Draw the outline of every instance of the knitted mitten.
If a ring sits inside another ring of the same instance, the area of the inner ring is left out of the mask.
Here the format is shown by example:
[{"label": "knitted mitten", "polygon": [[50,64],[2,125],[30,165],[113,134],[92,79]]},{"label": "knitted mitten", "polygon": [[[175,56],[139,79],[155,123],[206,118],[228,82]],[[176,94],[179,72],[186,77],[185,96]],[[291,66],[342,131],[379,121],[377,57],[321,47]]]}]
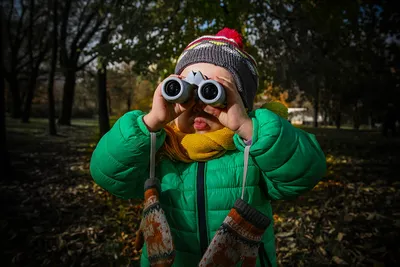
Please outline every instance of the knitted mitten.
[{"label": "knitted mitten", "polygon": [[139,230],[136,236],[135,247],[136,251],[142,248],[144,241],[147,245],[148,260],[149,259],[151,266],[155,266],[159,267],[164,266],[171,266],[174,260],[175,255],[174,246],[170,229],[164,213],[159,202],[159,197],[160,187],[159,180],[155,178],[146,179],[145,186],[145,193],[143,217],[140,226]]},{"label": "knitted mitten", "polygon": [[270,219],[266,216],[249,205],[241,199],[238,199],[219,229],[216,233],[199,264],[200,267],[213,266],[235,266],[239,261],[243,261],[241,266],[251,267],[249,266],[256,266],[257,255],[261,239],[263,234],[270,223]]}]

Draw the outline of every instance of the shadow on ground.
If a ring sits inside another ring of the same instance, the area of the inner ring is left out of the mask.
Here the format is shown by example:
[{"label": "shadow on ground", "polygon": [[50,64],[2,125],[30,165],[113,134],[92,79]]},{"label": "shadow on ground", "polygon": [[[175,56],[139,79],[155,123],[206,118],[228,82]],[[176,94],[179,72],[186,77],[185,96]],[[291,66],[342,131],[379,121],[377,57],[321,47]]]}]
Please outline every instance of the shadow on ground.
[{"label": "shadow on ground", "polygon": [[278,201],[273,203],[275,214],[275,230],[277,234],[278,259],[283,266],[324,266],[344,264],[354,266],[396,266],[400,261],[398,240],[400,236],[400,214],[399,193],[400,185],[399,176],[395,167],[400,164],[400,138],[383,138],[379,132],[306,128],[305,130],[315,133],[327,157],[328,171],[326,177],[310,192],[292,201]]},{"label": "shadow on ground", "polygon": [[47,125],[45,120],[35,119],[29,124],[23,124],[17,121],[8,120],[8,141],[13,170],[0,185],[0,199],[3,207],[0,225],[2,236],[1,246],[3,266],[126,266],[132,262],[129,258],[120,256],[123,245],[115,235],[123,230],[124,226],[116,221],[119,201],[110,196],[94,185],[89,174],[89,165],[90,157],[96,141],[96,121],[78,121],[71,127],[59,127],[57,136],[49,136],[46,131]]}]

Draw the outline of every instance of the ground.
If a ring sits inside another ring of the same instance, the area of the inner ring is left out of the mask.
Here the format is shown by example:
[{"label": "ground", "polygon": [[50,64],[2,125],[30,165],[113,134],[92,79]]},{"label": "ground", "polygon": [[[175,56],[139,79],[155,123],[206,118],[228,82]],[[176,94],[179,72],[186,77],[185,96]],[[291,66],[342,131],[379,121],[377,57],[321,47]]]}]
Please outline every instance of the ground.
[{"label": "ground", "polygon": [[[141,200],[124,201],[113,197],[93,183],[88,169],[91,154],[98,140],[97,122],[93,120],[73,120],[73,126],[59,128],[59,136],[49,136],[47,132],[47,121],[42,119],[32,119],[31,124],[23,124],[15,120],[7,119],[8,144],[14,172],[7,175],[0,183],[0,197],[3,209],[0,224],[2,236],[0,243],[2,266],[137,266],[140,253],[133,249],[135,233],[140,219],[142,207]],[[382,137],[380,132],[326,129],[303,128],[316,135],[327,157],[328,173],[313,190],[294,200],[273,202],[278,261],[280,266],[332,266],[343,264],[354,266],[393,266],[400,261],[400,250],[397,241],[400,237],[400,182],[396,167],[400,166],[400,139]]]}]

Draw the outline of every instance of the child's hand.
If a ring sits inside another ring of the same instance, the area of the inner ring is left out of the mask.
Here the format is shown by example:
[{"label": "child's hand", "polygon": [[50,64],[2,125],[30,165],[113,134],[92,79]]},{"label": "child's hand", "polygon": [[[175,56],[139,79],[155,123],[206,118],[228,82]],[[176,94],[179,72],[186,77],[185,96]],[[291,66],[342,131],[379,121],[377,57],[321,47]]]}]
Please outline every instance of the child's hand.
[{"label": "child's hand", "polygon": [[227,106],[223,109],[210,106],[209,105],[205,107],[204,111],[218,118],[221,123],[222,124],[230,129],[246,140],[250,140],[252,138],[253,124],[251,119],[247,114],[246,110],[239,94],[236,86],[234,82],[230,80],[223,77],[216,77],[216,81],[223,85],[226,91],[227,97]]},{"label": "child's hand", "polygon": [[[161,93],[162,83],[160,83],[154,93],[153,99],[153,103],[152,108],[150,112],[144,116],[143,120],[150,132],[155,132],[165,127],[166,125],[188,109],[194,106],[195,102],[193,97],[185,103],[180,104],[178,103],[171,103],[165,100]],[[184,78],[177,75],[171,75],[168,77],[173,77]]]}]

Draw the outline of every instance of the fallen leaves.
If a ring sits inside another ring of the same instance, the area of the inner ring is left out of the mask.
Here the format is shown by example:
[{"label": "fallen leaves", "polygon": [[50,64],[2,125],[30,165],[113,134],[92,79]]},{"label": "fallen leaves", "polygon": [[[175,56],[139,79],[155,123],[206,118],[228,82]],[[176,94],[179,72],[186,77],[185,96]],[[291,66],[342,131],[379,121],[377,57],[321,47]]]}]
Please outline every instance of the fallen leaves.
[{"label": "fallen leaves", "polygon": [[339,265],[346,265],[349,264],[342,259],[337,256],[333,256],[332,259],[333,262]]},{"label": "fallen leaves", "polygon": [[122,254],[124,245],[119,238],[118,233],[122,232],[133,235],[142,208],[140,203],[118,200],[98,188],[93,182],[89,174],[89,162],[91,153],[94,147],[93,141],[96,137],[95,127],[65,127],[60,129],[59,133],[64,136],[50,137],[44,134],[42,130],[31,131],[19,130],[14,131],[16,127],[37,127],[46,128],[47,121],[43,120],[27,125],[12,125],[9,129],[10,152],[15,172],[10,180],[0,184],[0,196],[4,203],[0,223],[0,229],[3,234],[1,243],[3,265],[24,266],[101,266],[105,265],[126,266],[130,264],[137,255],[130,253]]},{"label": "fallen leaves", "polygon": [[336,239],[337,241],[341,242],[345,234],[341,232],[339,232]]},{"label": "fallen leaves", "polygon": [[[14,165],[19,171],[11,182],[0,184],[0,196],[6,204],[2,212],[4,219],[0,219],[0,230],[5,234],[1,242],[5,265],[10,262],[22,266],[125,266],[137,264],[141,253],[134,250],[134,240],[143,207],[140,201],[127,201],[118,199],[106,192],[93,182],[89,174],[90,155],[96,144],[96,129],[92,126],[66,127],[60,130],[64,137],[49,137],[42,133],[48,122],[35,121],[37,127],[31,124],[28,131],[10,128],[10,146]],[[379,134],[321,129],[314,132],[327,156],[328,171],[326,177],[311,191],[292,201],[273,201],[277,257],[279,266],[322,266],[339,265],[362,266],[397,266],[399,255],[398,242],[400,236],[400,183],[397,169],[390,168],[399,164],[400,140],[381,140]]]},{"label": "fallen leaves", "polygon": [[[339,144],[329,136],[322,137],[317,132],[322,148],[326,151],[331,151],[327,155],[327,161],[328,171],[326,177],[311,191],[293,201],[273,201],[275,216],[275,230],[277,242],[277,252],[278,264],[282,266],[293,265],[313,266],[318,265],[332,265],[370,266],[387,262],[396,263],[398,256],[398,240],[400,236],[400,205],[394,201],[400,198],[400,183],[395,169],[388,168],[394,162],[400,163],[398,158],[391,156],[399,153],[400,144],[399,140],[387,143],[379,141],[379,136],[366,134],[355,143],[351,136],[345,138],[341,135]],[[373,145],[378,147],[372,148],[368,146],[369,142],[364,139],[377,138]],[[305,253],[298,252],[298,248],[305,249]],[[382,244],[392,244],[394,248]]]},{"label": "fallen leaves", "polygon": [[295,233],[291,231],[292,232],[282,232],[276,233],[276,237],[288,237],[293,235]]},{"label": "fallen leaves", "polygon": [[327,256],[328,253],[326,251],[323,247],[318,247],[318,249],[323,256]]}]

